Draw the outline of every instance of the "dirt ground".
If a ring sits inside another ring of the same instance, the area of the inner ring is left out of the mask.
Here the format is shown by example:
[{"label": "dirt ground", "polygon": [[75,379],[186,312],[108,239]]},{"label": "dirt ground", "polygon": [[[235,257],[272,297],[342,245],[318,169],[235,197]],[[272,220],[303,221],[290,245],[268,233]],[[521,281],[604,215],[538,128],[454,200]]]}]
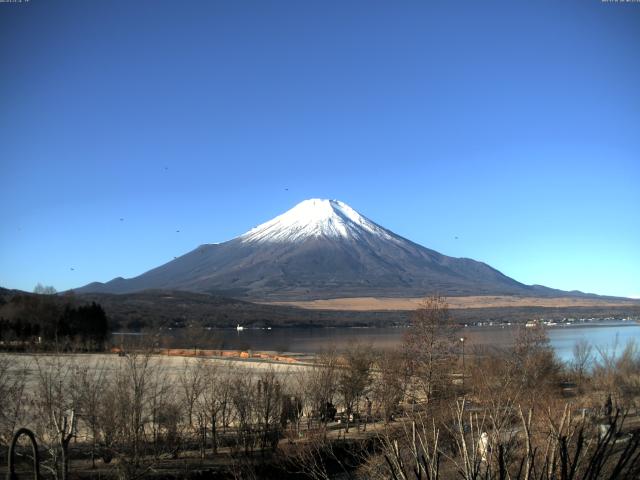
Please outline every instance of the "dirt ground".
[{"label": "dirt ground", "polygon": [[[303,369],[309,368],[309,364],[303,362],[291,364],[252,359],[229,359],[217,357],[189,357],[158,355],[151,355],[151,365],[158,368],[170,378],[176,380],[183,375],[189,366],[201,361],[217,365],[227,370],[253,374],[257,376],[268,369],[272,369],[284,378],[295,374]],[[26,368],[27,374],[26,391],[32,392],[38,379],[38,363],[43,367],[58,362],[66,367],[71,366],[86,367],[103,370],[107,373],[115,371],[123,364],[125,358],[112,353],[78,354],[28,354],[0,353],[4,358],[9,358],[13,367],[19,369]]]}]

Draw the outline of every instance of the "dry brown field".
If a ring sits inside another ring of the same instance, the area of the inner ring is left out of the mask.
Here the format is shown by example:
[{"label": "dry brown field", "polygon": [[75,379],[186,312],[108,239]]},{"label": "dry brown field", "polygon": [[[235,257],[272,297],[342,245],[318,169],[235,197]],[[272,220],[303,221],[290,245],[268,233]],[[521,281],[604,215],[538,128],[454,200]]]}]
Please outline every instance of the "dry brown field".
[{"label": "dry brown field", "polygon": [[[548,298],[513,296],[466,296],[464,297],[447,297],[447,303],[451,309],[479,308],[524,307],[604,307],[640,305],[640,300],[628,299],[559,297],[555,298]],[[278,302],[270,302],[267,304],[293,306],[309,309],[326,310],[361,311],[380,311],[415,310],[424,299],[420,297],[388,298],[361,297],[340,298],[321,300]]]}]

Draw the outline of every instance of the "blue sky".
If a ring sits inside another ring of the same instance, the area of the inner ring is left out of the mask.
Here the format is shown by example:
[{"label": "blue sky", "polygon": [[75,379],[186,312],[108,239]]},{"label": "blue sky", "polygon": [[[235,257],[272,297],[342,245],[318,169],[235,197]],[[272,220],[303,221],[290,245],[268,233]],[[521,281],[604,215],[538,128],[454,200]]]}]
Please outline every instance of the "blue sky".
[{"label": "blue sky", "polygon": [[227,240],[311,197],[337,198],[398,234],[448,255],[469,257],[486,262],[521,282],[614,295],[640,296],[640,4],[603,3],[598,0],[505,2],[257,1],[31,1],[19,4],[0,3],[0,205],[0,286],[31,290],[38,281],[62,290],[119,276],[132,277],[203,244]]}]

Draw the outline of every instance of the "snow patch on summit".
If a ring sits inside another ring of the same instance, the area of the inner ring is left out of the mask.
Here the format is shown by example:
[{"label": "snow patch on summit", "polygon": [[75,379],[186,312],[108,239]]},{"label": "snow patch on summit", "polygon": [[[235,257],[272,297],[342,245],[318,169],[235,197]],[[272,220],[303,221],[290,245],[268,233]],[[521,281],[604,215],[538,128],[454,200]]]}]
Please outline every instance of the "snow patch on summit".
[{"label": "snow patch on summit", "polygon": [[302,202],[281,215],[252,229],[239,238],[244,242],[296,242],[315,237],[322,237],[352,239],[360,239],[364,236],[371,235],[389,240],[396,240],[386,230],[358,213],[348,205],[337,200],[311,199]]}]

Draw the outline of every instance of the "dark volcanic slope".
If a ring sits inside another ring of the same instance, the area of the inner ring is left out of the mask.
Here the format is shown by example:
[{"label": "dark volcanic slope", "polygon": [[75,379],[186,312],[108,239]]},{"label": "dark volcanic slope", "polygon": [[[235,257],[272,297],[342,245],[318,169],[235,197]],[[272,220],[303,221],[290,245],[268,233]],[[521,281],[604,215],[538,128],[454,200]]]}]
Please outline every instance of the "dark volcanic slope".
[{"label": "dark volcanic slope", "polygon": [[568,293],[537,286],[527,286],[512,279],[484,263],[464,258],[449,257],[411,242],[375,224],[341,202],[325,200],[307,200],[289,211],[235,239],[221,244],[206,244],[166,264],[131,279],[118,278],[106,283],[91,283],[77,292],[127,293],[151,289],[180,290],[221,294],[263,300],[284,300],[362,296],[420,296],[433,293],[448,295],[502,295],[559,296]]}]

